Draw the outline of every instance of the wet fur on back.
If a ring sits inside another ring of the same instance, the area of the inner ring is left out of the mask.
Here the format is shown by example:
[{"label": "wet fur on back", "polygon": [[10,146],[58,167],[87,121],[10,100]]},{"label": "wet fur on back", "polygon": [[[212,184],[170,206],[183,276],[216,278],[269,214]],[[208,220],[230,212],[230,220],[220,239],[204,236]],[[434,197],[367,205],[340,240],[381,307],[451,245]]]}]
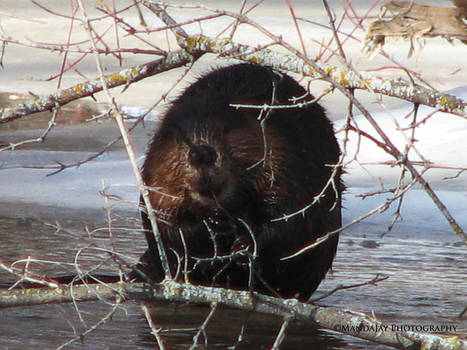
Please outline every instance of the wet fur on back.
[{"label": "wet fur on back", "polygon": [[[302,214],[292,216],[287,220],[273,220],[297,211],[312,203],[315,196],[322,191],[339,159],[339,149],[330,123],[322,107],[316,103],[307,104],[302,107],[270,109],[235,107],[231,104],[250,105],[290,105],[313,100],[312,96],[294,80],[285,74],[258,65],[240,64],[212,71],[197,81],[172,103],[150,145],[143,168],[143,177],[146,185],[151,187],[150,198],[168,256],[172,274],[180,281],[187,277],[191,283],[246,289],[250,288],[270,294],[306,300],[317,287],[331,266],[339,237],[335,235],[317,247],[288,260],[282,260],[328,232],[338,229],[341,225],[340,170],[337,170],[332,185],[328,186],[320,200]],[[142,216],[149,247],[137,269],[156,282],[164,277],[147,213],[143,210]]]}]

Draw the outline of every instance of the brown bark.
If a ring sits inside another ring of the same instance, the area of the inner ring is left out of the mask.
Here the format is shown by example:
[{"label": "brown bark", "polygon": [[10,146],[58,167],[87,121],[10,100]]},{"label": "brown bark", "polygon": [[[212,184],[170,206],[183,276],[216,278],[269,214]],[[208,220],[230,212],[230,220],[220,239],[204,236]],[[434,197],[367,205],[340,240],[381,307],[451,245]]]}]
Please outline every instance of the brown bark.
[{"label": "brown bark", "polygon": [[[440,36],[449,40],[458,39],[466,43],[467,41],[467,26],[462,20],[467,17],[467,9],[462,7],[456,8],[447,8],[441,7],[420,5],[416,3],[407,1],[392,1],[383,5],[382,9],[391,13],[393,17],[389,20],[378,20],[371,23],[368,28],[364,44],[364,50],[373,53],[379,48],[383,46],[387,37],[401,37],[405,38],[428,37],[435,37]],[[411,48],[410,55],[414,48]]]}]

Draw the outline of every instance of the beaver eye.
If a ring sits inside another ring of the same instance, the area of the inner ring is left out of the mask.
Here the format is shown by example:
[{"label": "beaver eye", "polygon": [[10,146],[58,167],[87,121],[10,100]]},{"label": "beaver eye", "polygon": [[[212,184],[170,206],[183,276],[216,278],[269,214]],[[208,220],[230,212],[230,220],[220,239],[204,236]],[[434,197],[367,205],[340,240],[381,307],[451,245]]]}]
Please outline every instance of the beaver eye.
[{"label": "beaver eye", "polygon": [[214,148],[208,145],[202,144],[197,145],[193,145],[190,149],[188,158],[191,164],[195,166],[210,166],[214,164],[217,158],[217,154]]}]

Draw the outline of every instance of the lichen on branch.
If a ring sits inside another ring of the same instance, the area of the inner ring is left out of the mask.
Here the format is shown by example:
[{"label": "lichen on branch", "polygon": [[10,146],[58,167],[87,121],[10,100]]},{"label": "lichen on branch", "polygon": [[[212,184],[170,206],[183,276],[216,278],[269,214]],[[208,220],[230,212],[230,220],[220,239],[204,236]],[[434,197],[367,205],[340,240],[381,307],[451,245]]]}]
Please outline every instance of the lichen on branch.
[{"label": "lichen on branch", "polygon": [[338,84],[350,89],[361,89],[380,94],[399,98],[407,101],[425,105],[456,115],[467,118],[467,103],[455,96],[428,89],[400,79],[394,80],[379,77],[366,73],[357,73],[344,68],[318,62],[314,63],[320,68],[320,72],[301,58],[294,55],[276,52],[266,48],[258,49],[247,45],[236,43],[226,38],[216,39],[201,35],[194,35],[182,39],[184,47],[193,54],[202,54],[208,52],[216,54],[222,57],[236,58],[242,60],[265,65],[314,78],[323,78],[321,71]]},{"label": "lichen on branch", "polygon": [[21,290],[0,290],[0,308],[24,305],[35,305],[47,303],[60,303],[78,301],[128,299],[143,302],[162,300],[209,305],[214,303],[225,306],[280,316],[286,316],[310,324],[317,324],[319,327],[401,349],[410,349],[414,348],[436,350],[454,349],[467,350],[467,345],[466,341],[455,336],[447,336],[399,330],[384,324],[376,318],[359,313],[300,302],[294,299],[284,299],[272,297],[250,292],[183,284],[170,280],[157,284],[133,283],[121,282],[94,286],[88,285],[76,285],[71,288],[66,287],[53,289],[47,288],[41,288]]},{"label": "lichen on branch", "polygon": [[[182,50],[170,52],[166,57],[137,66],[131,67],[104,77],[108,88],[112,88],[124,85],[128,86],[132,83],[168,70],[182,66],[207,53],[212,53],[222,57],[233,58],[264,65],[314,78],[323,78],[323,74],[328,76],[331,80],[349,89],[361,89],[432,107],[441,111],[467,118],[467,103],[455,96],[428,89],[400,79],[394,80],[378,77],[364,72],[358,73],[344,68],[317,62],[318,70],[303,59],[295,55],[276,52],[266,48],[256,48],[246,45],[237,43],[225,38],[212,38],[202,35],[194,35],[186,37],[179,37],[179,43],[183,46]],[[80,83],[52,94],[38,97],[26,102],[0,109],[0,124],[31,114],[52,109],[58,106],[62,106],[74,100],[84,97],[90,96],[103,90],[100,78]]]},{"label": "lichen on branch", "polygon": [[[50,110],[58,106],[62,106],[77,99],[94,95],[104,89],[100,78],[96,78],[82,83],[77,84],[67,89],[60,90],[55,93],[34,98],[28,101],[0,109],[0,123],[4,123],[24,116],[39,112]],[[135,82],[168,70],[182,66],[194,60],[194,57],[185,50],[179,50],[169,53],[166,57],[140,65],[124,69],[122,71],[105,76],[104,78],[107,88],[114,88],[120,86],[127,86]]]}]

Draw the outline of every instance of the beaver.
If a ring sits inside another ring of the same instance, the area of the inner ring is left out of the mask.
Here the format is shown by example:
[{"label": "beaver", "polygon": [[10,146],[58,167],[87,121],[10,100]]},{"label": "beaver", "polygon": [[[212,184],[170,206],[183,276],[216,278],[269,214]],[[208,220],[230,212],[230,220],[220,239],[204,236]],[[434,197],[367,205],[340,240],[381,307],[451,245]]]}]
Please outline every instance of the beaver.
[{"label": "beaver", "polygon": [[[313,293],[330,268],[335,255],[338,242],[338,233],[311,249],[302,249],[327,233],[338,230],[341,225],[341,172],[338,166],[340,151],[331,124],[322,108],[306,90],[287,74],[260,65],[243,63],[213,70],[190,86],[170,105],[149,146],[142,170],[143,180],[150,190],[149,198],[158,220],[158,226],[168,258],[172,276],[179,281],[188,281],[193,284],[251,290],[287,298],[294,297],[304,301]],[[136,274],[160,282],[164,277],[155,240],[146,210],[142,210],[142,220],[149,248],[137,265]]]}]

